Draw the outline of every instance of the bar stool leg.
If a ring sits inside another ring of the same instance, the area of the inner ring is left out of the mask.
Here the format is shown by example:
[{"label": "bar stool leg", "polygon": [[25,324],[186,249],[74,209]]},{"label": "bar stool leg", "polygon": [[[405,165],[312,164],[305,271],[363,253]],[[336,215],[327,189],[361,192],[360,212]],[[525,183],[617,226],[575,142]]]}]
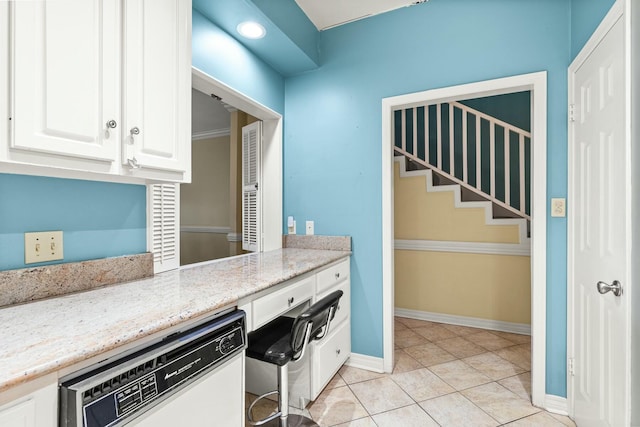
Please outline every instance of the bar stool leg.
[{"label": "bar stool leg", "polygon": [[288,369],[288,363],[282,366],[278,366],[278,379],[279,401],[279,408],[278,408],[281,413],[280,420],[280,427],[288,427],[289,404]]}]

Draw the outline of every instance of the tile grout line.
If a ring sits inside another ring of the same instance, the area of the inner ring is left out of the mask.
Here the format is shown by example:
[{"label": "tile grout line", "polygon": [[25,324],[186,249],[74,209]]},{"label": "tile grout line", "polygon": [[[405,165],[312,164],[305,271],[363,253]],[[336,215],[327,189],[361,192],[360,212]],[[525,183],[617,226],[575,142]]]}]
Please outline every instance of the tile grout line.
[{"label": "tile grout line", "polygon": [[[493,383],[503,388],[512,394],[517,398],[523,400],[520,396],[498,382],[505,379],[520,375],[528,371],[515,374],[511,376],[496,380],[494,380],[485,374],[469,364],[461,358],[449,352],[445,349],[437,345],[437,342],[431,341],[424,337],[426,339],[431,343],[456,358],[455,361],[460,361],[473,370],[481,374],[489,379],[489,382],[468,387],[464,389],[458,390],[451,384],[434,372],[427,366],[422,366],[452,388],[454,392],[441,395],[424,401],[432,400],[444,396],[457,393],[474,406],[493,420],[498,423],[499,426],[505,425],[536,414],[532,414],[513,420],[511,420],[506,423],[502,423],[494,417],[492,416],[474,402],[467,398],[462,392],[473,388]],[[478,354],[492,354],[508,363],[513,365],[521,369],[526,369],[521,366],[507,360],[494,352],[504,348],[510,348],[522,345],[509,340],[487,331],[489,333],[495,336],[513,344],[513,345],[500,348],[501,349],[492,350],[488,349],[480,344],[477,344],[465,339],[464,336],[456,334],[453,338],[458,337],[463,339],[484,349],[486,352]],[[413,357],[404,350],[412,346],[410,346],[400,349],[410,357]],[[431,418],[435,420],[418,402],[416,402]],[[540,409],[532,405],[530,399],[529,402],[533,408]],[[406,325],[408,330],[415,329]],[[416,361],[422,365],[420,361],[416,360]],[[441,364],[450,363],[448,362],[444,362]],[[414,333],[420,334],[414,331]]]}]

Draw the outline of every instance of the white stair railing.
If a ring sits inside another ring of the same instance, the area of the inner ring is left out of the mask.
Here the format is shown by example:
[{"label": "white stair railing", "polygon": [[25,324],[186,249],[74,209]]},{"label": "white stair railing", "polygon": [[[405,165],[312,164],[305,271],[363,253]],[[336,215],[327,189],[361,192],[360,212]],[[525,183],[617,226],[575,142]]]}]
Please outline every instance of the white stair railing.
[{"label": "white stair railing", "polygon": [[[527,185],[529,174],[527,166],[530,154],[531,133],[484,113],[456,101],[426,105],[419,105],[397,111],[394,119],[400,119],[400,132],[394,132],[394,143],[395,151],[411,160],[435,171],[449,179],[478,194],[507,210],[530,221],[529,192]],[[430,107],[435,107],[436,123],[430,123],[429,116]],[[482,149],[489,152],[488,160],[483,161]],[[469,121],[474,123],[475,131],[469,132]],[[497,161],[497,148],[502,150],[500,162]],[[443,115],[443,109],[448,112],[448,122]],[[469,156],[470,148],[475,152],[475,156]],[[444,154],[448,154],[448,162],[444,163]],[[419,122],[423,124],[423,129],[419,129]],[[511,184],[513,180],[516,184],[514,189]],[[449,132],[443,132],[446,125]],[[517,146],[516,150],[512,150],[512,145]],[[471,165],[476,173],[471,173]]]}]

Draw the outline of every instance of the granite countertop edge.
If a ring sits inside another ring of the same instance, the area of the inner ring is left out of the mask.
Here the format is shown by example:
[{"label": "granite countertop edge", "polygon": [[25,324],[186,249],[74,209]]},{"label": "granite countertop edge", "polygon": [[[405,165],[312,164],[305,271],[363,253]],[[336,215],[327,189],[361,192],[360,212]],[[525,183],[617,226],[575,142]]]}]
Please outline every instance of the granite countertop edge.
[{"label": "granite countertop edge", "polygon": [[303,249],[290,248],[245,255],[199,264],[138,280],[0,309],[0,324],[12,326],[0,333],[0,392],[68,367],[177,325],[235,305],[241,299],[349,256],[351,251]]}]

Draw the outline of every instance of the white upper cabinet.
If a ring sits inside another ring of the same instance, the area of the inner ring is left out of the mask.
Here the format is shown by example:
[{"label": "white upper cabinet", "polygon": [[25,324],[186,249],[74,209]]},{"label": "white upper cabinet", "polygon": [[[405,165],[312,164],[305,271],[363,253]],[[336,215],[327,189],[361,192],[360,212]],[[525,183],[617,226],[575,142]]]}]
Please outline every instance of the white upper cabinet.
[{"label": "white upper cabinet", "polygon": [[[185,172],[190,164],[190,120],[191,68],[183,66],[191,61],[191,37],[190,30],[191,2],[179,0],[129,0],[125,2],[124,19],[124,67],[125,71],[124,94],[125,139],[122,163],[131,168],[150,168]],[[186,139],[189,144],[183,144]]]},{"label": "white upper cabinet", "polygon": [[124,177],[129,180],[155,179],[182,182],[190,180],[191,48],[191,0],[57,0],[53,1],[14,1],[0,9],[0,28],[5,21],[9,29],[5,44],[0,36],[0,54],[8,58],[9,72],[5,73],[9,90],[6,131],[0,141],[0,160],[18,172],[33,165],[41,167],[35,173],[57,175],[56,171],[65,170],[89,173],[86,178],[101,179],[95,173]]},{"label": "white upper cabinet", "polygon": [[13,129],[12,148],[38,151],[115,162],[116,148],[119,137],[117,128],[112,130],[107,127],[107,122],[119,119],[118,77],[120,64],[118,55],[119,37],[117,31],[118,3],[114,1],[59,0],[52,2],[15,2],[12,6],[11,23],[12,33],[12,58],[13,102],[12,115]]}]

